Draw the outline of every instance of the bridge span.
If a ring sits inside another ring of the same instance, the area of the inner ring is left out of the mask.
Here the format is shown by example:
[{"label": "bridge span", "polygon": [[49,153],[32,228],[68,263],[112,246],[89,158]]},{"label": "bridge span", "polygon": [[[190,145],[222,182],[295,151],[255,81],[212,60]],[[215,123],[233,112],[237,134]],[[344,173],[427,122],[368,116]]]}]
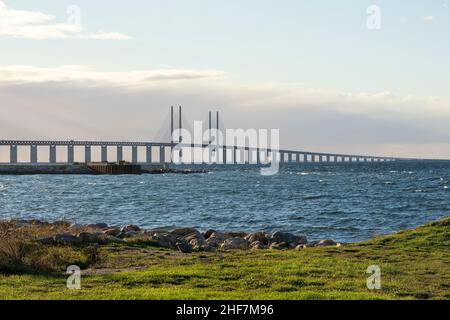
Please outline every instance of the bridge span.
[{"label": "bridge span", "polygon": [[[100,147],[100,162],[108,162],[108,154],[115,148],[116,162],[124,161],[124,148],[131,148],[131,163],[156,164],[169,164],[174,162],[174,149],[177,143],[167,142],[121,141],[90,141],[82,140],[78,141],[72,140],[67,141],[59,140],[0,140],[0,146],[9,146],[9,164],[19,164],[18,147],[29,147],[29,161],[24,163],[36,164],[41,163],[65,163],[70,164],[75,163],[75,147],[82,147],[84,151],[84,163],[92,163],[92,147]],[[217,149],[214,164],[264,164],[275,158],[281,163],[330,163],[385,162],[415,160],[427,160],[423,159],[400,158],[349,154],[338,154],[304,151],[263,149],[233,145],[213,146],[213,148]],[[193,154],[194,152],[208,147],[208,145],[189,144],[178,144],[184,152],[191,150]],[[43,162],[38,160],[38,148],[48,148],[48,160]],[[57,161],[57,148],[66,148],[67,156],[65,161]],[[145,161],[139,161],[141,152],[145,153]]]},{"label": "bridge span", "polygon": [[[92,162],[92,151],[93,147],[100,148],[100,162],[108,162],[110,149],[115,149],[115,161],[119,162],[124,160],[124,148],[131,148],[131,164],[170,164],[182,156],[183,164],[198,163],[193,155],[191,162],[185,158],[186,154],[195,154],[207,148],[211,148],[209,155],[211,160],[206,162],[216,164],[267,164],[275,160],[281,163],[350,163],[367,162],[371,163],[380,162],[405,161],[424,161],[429,159],[419,159],[347,154],[326,153],[301,150],[278,150],[267,148],[257,148],[239,145],[216,145],[210,146],[206,144],[184,144],[181,136],[176,138],[179,142],[174,141],[173,133],[175,132],[174,109],[172,105],[170,129],[166,132],[171,135],[170,142],[121,141],[56,140],[0,140],[0,146],[9,148],[9,164],[19,164],[19,148],[29,148],[28,161],[20,163],[35,164],[58,164],[88,163]],[[42,162],[38,157],[40,148],[48,148],[48,157]],[[182,112],[182,107],[179,105],[177,129],[183,129]],[[75,161],[75,148],[81,148],[84,154],[82,161]],[[58,148],[67,148],[65,160],[58,161]],[[212,112],[209,112],[209,131],[213,128]],[[215,126],[219,132],[219,112],[216,113]],[[140,153],[144,152],[144,158]]]}]

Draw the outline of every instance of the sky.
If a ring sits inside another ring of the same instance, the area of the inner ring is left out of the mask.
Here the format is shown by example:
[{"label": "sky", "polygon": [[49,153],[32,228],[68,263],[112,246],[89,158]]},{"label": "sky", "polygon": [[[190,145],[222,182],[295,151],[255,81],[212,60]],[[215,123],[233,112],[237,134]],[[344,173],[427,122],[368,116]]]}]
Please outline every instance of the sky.
[{"label": "sky", "polygon": [[32,138],[152,140],[167,124],[170,105],[183,105],[187,119],[205,120],[208,110],[220,110],[226,128],[279,128],[281,133],[280,147],[315,151],[432,158],[450,158],[450,21],[450,0],[414,1],[331,1],[315,0],[247,1],[167,0],[163,1],[115,0],[44,0],[38,1],[0,0],[0,138]]}]

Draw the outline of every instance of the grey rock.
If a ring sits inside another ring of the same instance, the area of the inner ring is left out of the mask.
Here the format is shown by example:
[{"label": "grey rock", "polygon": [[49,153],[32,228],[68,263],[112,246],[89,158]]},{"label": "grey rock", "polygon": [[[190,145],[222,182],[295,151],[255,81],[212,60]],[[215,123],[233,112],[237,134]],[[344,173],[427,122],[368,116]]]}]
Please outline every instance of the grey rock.
[{"label": "grey rock", "polygon": [[78,237],[68,234],[59,234],[54,237],[55,242],[59,244],[77,244],[81,243],[81,239]]},{"label": "grey rock", "polygon": [[[194,238],[189,241],[189,244],[194,247],[200,247],[206,245],[206,241],[203,239]],[[186,241],[188,241],[187,238]]]},{"label": "grey rock", "polygon": [[116,237],[121,239],[132,238],[136,237],[141,235],[143,233],[136,231],[121,231]]},{"label": "grey rock", "polygon": [[213,232],[210,236],[206,241],[207,244],[214,247],[219,247],[224,242],[226,238],[224,234],[217,232]]},{"label": "grey rock", "polygon": [[157,244],[159,246],[165,248],[175,248],[178,241],[178,238],[174,235],[170,233],[162,233],[160,234],[155,234],[151,236],[151,240],[154,240]]},{"label": "grey rock", "polygon": [[236,237],[241,238],[245,238],[247,234],[248,233],[242,232],[228,232],[224,234],[226,238],[234,238]]},{"label": "grey rock", "polygon": [[273,233],[269,240],[269,244],[276,243],[288,243],[290,247],[294,248],[300,244],[307,244],[307,238],[304,236],[297,236],[290,233],[276,232],[274,233]]},{"label": "grey rock", "polygon": [[289,249],[291,247],[289,243],[285,242],[273,242],[275,243],[271,243],[269,248],[273,250],[282,250]]},{"label": "grey rock", "polygon": [[135,225],[129,225],[124,227],[123,227],[121,231],[124,233],[129,232],[140,232],[141,230],[141,228]]},{"label": "grey rock", "polygon": [[217,248],[209,245],[203,245],[197,248],[201,251],[210,252],[216,252],[217,250]]},{"label": "grey rock", "polygon": [[103,230],[103,233],[109,235],[116,237],[121,233],[121,232],[120,228],[116,227],[113,227]]},{"label": "grey rock", "polygon": [[235,238],[230,238],[225,240],[221,246],[220,248],[223,250],[247,250],[249,246],[249,245],[248,241],[242,238],[238,237],[233,237]]},{"label": "grey rock", "polygon": [[269,247],[265,244],[259,241],[255,241],[253,242],[252,242],[250,246],[252,250],[263,250],[268,248]]},{"label": "grey rock", "polygon": [[73,224],[69,227],[72,229],[80,229],[84,227],[84,225],[80,224]]},{"label": "grey rock", "polygon": [[83,233],[79,233],[77,236],[83,244],[84,243],[89,244],[93,243],[97,243],[99,239],[99,235],[103,235],[101,234],[95,233],[81,232]]},{"label": "grey rock", "polygon": [[260,242],[267,245],[268,243],[268,238],[265,232],[253,232],[245,237],[245,239],[251,243],[256,242]]},{"label": "grey rock", "polygon": [[67,228],[71,226],[72,223],[68,221],[60,220],[62,221],[56,221],[52,223],[53,225],[54,226],[59,227],[63,227]]},{"label": "grey rock", "polygon": [[196,234],[200,235],[201,233],[197,230],[193,228],[178,228],[174,230],[171,233],[177,236],[185,237],[186,236]]},{"label": "grey rock", "polygon": [[94,229],[103,229],[108,228],[108,225],[105,223],[97,223],[95,224],[90,224],[86,225],[86,227]]},{"label": "grey rock", "polygon": [[176,246],[180,252],[185,253],[192,253],[192,246],[187,243],[183,241],[181,241],[176,243]]},{"label": "grey rock", "polygon": [[211,237],[212,234],[217,233],[215,230],[209,229],[211,230],[208,230],[203,234],[205,239],[207,240],[207,239]]}]

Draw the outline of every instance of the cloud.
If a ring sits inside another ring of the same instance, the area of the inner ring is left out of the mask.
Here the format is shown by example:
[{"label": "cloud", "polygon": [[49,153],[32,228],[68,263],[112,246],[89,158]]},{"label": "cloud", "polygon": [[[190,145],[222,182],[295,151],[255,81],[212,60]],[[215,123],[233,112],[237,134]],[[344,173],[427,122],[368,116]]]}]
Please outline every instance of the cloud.
[{"label": "cloud", "polygon": [[0,86],[28,84],[50,83],[59,84],[69,83],[87,86],[120,86],[126,88],[143,88],[163,82],[172,82],[194,80],[207,80],[221,78],[224,72],[213,70],[166,69],[152,70],[128,71],[100,71],[94,70],[86,66],[65,66],[49,68],[44,68],[29,66],[12,66],[0,66]]},{"label": "cloud", "polygon": [[127,140],[165,140],[157,132],[168,132],[167,118],[170,105],[183,105],[188,119],[185,123],[187,127],[195,120],[205,120],[208,110],[219,110],[224,124],[230,128],[279,128],[281,132],[281,147],[286,148],[328,152],[435,158],[450,158],[450,133],[447,126],[450,121],[450,101],[429,97],[402,96],[389,91],[376,93],[350,93],[313,88],[300,84],[267,83],[248,85],[239,85],[228,82],[221,71],[161,69],[119,72],[95,70],[84,66],[65,66],[54,68],[41,68],[29,66],[2,66],[0,70],[0,123],[3,138],[96,139]]},{"label": "cloud", "polygon": [[423,19],[424,21],[430,23],[434,21],[434,17],[431,15],[427,16],[426,15]]},{"label": "cloud", "polygon": [[93,33],[85,31],[78,23],[57,23],[55,17],[38,11],[17,10],[7,6],[4,2],[0,0],[0,37],[40,40],[51,39],[66,39],[70,38],[79,39],[108,40],[129,40],[133,38],[125,34],[117,32],[95,32]]}]

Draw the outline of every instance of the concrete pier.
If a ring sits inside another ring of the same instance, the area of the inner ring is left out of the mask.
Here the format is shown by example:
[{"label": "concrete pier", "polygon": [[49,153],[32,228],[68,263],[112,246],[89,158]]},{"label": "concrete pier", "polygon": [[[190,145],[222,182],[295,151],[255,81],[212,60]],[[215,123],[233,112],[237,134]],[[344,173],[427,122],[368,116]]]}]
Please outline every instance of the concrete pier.
[{"label": "concrete pier", "polygon": [[91,162],[91,147],[90,145],[86,145],[85,148],[85,163],[87,163]]},{"label": "concrete pier", "polygon": [[31,145],[30,148],[30,160],[32,164],[36,164],[38,162],[37,147],[36,145]]},{"label": "concrete pier", "polygon": [[123,161],[123,147],[121,146],[117,146],[117,162],[119,162]]},{"label": "concrete pier", "polygon": [[74,163],[74,146],[72,145],[68,145],[68,163],[70,164]]},{"label": "concrete pier", "polygon": [[57,162],[56,146],[55,145],[51,145],[50,147],[49,145],[49,162],[53,164]]},{"label": "concrete pier", "polygon": [[[146,148],[146,162],[149,164],[153,163],[152,162],[152,145],[147,145]],[[170,149],[173,151],[173,148]],[[173,157],[173,153],[171,156]]]},{"label": "concrete pier", "polygon": [[137,163],[138,161],[138,147],[136,146],[132,146],[132,163]]},{"label": "concrete pier", "polygon": [[101,145],[101,162],[107,162],[108,160],[108,151],[107,146],[103,145],[102,147]]}]

